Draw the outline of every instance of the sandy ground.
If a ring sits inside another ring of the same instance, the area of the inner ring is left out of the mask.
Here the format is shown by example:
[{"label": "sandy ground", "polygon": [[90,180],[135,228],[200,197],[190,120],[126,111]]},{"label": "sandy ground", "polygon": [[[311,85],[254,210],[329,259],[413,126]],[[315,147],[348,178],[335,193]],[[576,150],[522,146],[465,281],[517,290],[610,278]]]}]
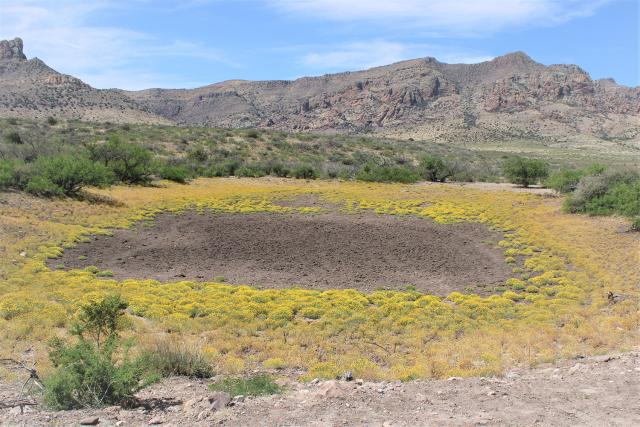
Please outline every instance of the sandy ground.
[{"label": "sandy ground", "polygon": [[365,213],[351,215],[334,212],[315,215],[285,214],[221,214],[188,212],[180,215],[166,213],[158,216],[152,227],[141,226],[136,230],[115,230],[113,236],[93,236],[91,242],[66,250],[63,256],[48,263],[53,268],[83,268],[91,265],[113,272],[116,279],[135,278],[151,278],[163,281],[188,280],[219,280],[221,276],[228,283],[270,287],[286,287],[297,286],[318,289],[354,288],[366,291],[378,289],[403,289],[411,285],[424,292],[443,296],[454,290],[487,294],[511,276],[511,267],[505,263],[502,251],[494,246],[501,236],[480,224],[441,225],[426,219]]},{"label": "sandy ground", "polygon": [[[0,409],[0,426],[78,425],[80,421],[97,421],[100,426],[143,426],[151,423],[180,426],[387,426],[474,426],[478,425],[549,426],[640,426],[640,351],[629,353],[572,360],[534,369],[516,369],[499,378],[451,378],[447,380],[381,383],[334,381],[324,381],[303,384],[284,379],[288,391],[280,395],[251,398],[221,406],[229,398],[208,390],[207,385],[210,381],[198,381],[181,378],[168,379],[140,392],[140,407],[129,409],[116,407],[70,411],[49,412],[39,406],[29,407],[21,415],[20,408]],[[17,392],[19,386],[0,383],[0,400],[9,398]]]}]

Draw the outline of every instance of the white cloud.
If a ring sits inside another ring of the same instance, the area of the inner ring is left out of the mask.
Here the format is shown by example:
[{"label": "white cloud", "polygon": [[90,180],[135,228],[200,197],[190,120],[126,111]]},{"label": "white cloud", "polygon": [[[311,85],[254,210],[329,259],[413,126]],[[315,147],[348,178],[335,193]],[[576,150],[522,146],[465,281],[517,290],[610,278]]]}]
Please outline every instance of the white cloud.
[{"label": "white cloud", "polygon": [[124,3],[113,1],[49,0],[26,0],[20,1],[0,0],[0,39],[19,36],[24,40],[25,52],[28,57],[38,56],[53,68],[65,73],[74,75],[97,87],[117,87],[129,89],[164,86],[168,83],[187,86],[179,77],[150,71],[145,64],[150,58],[172,57],[177,58],[193,58],[236,66],[226,59],[221,51],[194,43],[178,40],[162,40],[148,33],[115,26],[95,25],[91,23],[103,13],[128,6]]},{"label": "white cloud", "polygon": [[591,15],[597,8],[611,0],[348,0],[264,0],[273,7],[288,13],[297,14],[314,19],[322,18],[337,21],[374,21],[378,24],[397,28],[402,27],[413,30],[432,31],[448,34],[462,32],[466,34],[482,34],[514,26],[542,26],[556,24],[576,17]]},{"label": "white cloud", "polygon": [[459,50],[452,47],[424,44],[401,43],[382,40],[371,40],[340,45],[321,47],[303,47],[311,52],[302,55],[300,61],[305,66],[313,70],[322,72],[342,70],[357,70],[385,65],[403,60],[428,56],[432,56],[443,62],[454,63],[475,63],[490,60],[493,56],[482,53]]}]

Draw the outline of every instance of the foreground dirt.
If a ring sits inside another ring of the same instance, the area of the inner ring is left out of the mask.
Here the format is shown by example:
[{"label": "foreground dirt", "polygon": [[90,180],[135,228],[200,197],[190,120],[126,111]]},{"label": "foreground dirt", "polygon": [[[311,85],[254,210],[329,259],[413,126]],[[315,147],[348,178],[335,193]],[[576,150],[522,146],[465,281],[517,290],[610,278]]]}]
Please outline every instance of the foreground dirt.
[{"label": "foreground dirt", "polygon": [[334,212],[316,215],[282,214],[200,214],[189,212],[180,215],[160,214],[152,227],[141,226],[136,230],[116,230],[113,236],[93,236],[92,241],[67,250],[62,257],[50,262],[51,268],[83,268],[93,265],[102,270],[110,270],[116,279],[135,278],[151,278],[163,281],[188,280],[224,280],[230,283],[269,287],[286,287],[297,286],[320,289],[355,288],[368,292],[379,288],[402,289],[413,284],[418,290],[433,294],[445,295],[453,291],[488,293],[511,276],[511,268],[504,261],[504,255],[494,245],[501,237],[480,224],[441,225],[425,219],[364,213],[351,215]]},{"label": "foreground dirt", "polygon": [[[141,407],[127,410],[117,407],[95,410],[48,412],[39,407],[27,407],[22,415],[19,408],[0,410],[0,424],[8,426],[76,425],[81,421],[95,421],[104,426],[139,426],[153,424],[184,426],[224,425],[233,426],[403,426],[478,425],[629,426],[640,425],[640,352],[566,361],[554,366],[509,371],[503,378],[452,378],[448,380],[382,383],[331,381],[303,384],[285,380],[288,391],[281,395],[245,399],[241,402],[235,399],[233,404],[216,409],[220,396],[208,390],[207,385],[210,381],[194,381],[182,378],[174,378],[155,385],[140,394]],[[18,386],[0,383],[0,399],[7,399],[17,392]]]}]

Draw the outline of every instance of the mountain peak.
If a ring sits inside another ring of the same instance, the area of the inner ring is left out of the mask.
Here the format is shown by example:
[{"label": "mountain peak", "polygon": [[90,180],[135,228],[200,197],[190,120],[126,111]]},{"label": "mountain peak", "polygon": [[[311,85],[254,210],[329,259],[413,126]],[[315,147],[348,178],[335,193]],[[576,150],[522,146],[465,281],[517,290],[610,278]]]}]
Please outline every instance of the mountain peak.
[{"label": "mountain peak", "polygon": [[17,59],[26,60],[26,57],[23,52],[23,42],[21,38],[16,37],[12,40],[0,40],[0,59]]},{"label": "mountain peak", "polygon": [[516,51],[500,56],[493,59],[493,62],[506,63],[536,63],[529,55],[522,51]]}]

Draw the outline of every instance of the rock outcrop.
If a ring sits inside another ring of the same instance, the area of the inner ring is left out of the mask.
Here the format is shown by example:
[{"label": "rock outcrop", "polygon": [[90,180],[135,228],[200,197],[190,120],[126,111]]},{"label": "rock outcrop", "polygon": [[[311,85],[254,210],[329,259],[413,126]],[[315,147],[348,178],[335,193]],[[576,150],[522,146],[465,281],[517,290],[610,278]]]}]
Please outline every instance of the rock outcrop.
[{"label": "rock outcrop", "polygon": [[13,59],[17,59],[26,60],[26,57],[23,52],[23,42],[21,38],[16,38],[12,40],[0,40],[0,60]]}]

